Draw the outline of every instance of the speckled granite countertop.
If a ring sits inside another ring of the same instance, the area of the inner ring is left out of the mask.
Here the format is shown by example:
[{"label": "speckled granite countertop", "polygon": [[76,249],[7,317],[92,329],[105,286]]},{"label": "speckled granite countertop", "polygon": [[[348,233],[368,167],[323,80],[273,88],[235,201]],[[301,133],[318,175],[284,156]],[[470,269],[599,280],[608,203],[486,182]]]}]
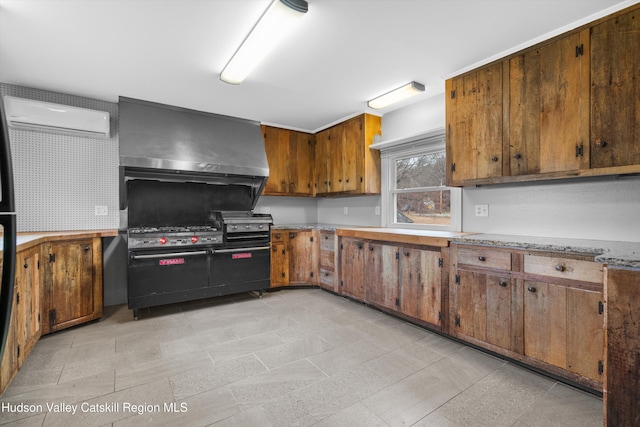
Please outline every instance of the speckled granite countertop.
[{"label": "speckled granite countertop", "polygon": [[[506,246],[521,249],[541,250],[557,252],[568,252],[594,255],[596,262],[614,266],[640,268],[640,243],[630,242],[543,237],[492,234],[469,234],[449,237],[449,241],[453,242],[500,246]],[[280,224],[272,226],[272,229],[315,229],[325,231],[334,231],[338,229],[348,229],[361,228],[365,230],[372,227],[321,223],[312,224]],[[407,234],[413,230],[404,230]],[[416,234],[422,233],[416,230]]]},{"label": "speckled granite countertop", "polygon": [[321,223],[312,223],[310,224],[278,224],[271,227],[273,229],[288,229],[307,230],[334,231],[340,228],[357,228],[360,226],[348,225],[333,224]]},{"label": "speckled granite countertop", "polygon": [[640,243],[612,241],[559,238],[490,234],[473,234],[452,238],[450,242],[505,246],[524,249],[546,250],[556,252],[570,252],[595,255],[595,261],[605,264],[615,266],[640,268]]}]

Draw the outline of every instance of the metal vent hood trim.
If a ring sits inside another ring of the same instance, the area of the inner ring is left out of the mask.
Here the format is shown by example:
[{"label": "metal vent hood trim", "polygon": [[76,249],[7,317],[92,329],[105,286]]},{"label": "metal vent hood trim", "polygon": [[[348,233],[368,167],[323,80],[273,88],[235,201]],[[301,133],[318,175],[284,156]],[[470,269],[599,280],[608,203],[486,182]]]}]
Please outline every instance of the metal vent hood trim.
[{"label": "metal vent hood trim", "polygon": [[129,98],[119,97],[119,122],[120,166],[164,171],[179,171],[221,175],[235,175],[263,177],[265,181],[270,174],[259,122],[252,121]]}]

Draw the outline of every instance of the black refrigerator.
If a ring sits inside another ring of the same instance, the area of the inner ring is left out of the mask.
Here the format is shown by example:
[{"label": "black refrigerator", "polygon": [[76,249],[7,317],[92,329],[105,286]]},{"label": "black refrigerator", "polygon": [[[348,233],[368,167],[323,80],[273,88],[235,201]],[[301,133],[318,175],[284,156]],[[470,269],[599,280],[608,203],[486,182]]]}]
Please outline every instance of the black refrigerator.
[{"label": "black refrigerator", "polygon": [[0,116],[2,131],[0,135],[0,230],[2,236],[2,243],[0,249],[0,266],[2,270],[0,292],[0,361],[4,353],[11,315],[15,274],[16,254],[16,220],[14,196],[13,177],[11,155],[8,130],[3,100],[0,95]]}]

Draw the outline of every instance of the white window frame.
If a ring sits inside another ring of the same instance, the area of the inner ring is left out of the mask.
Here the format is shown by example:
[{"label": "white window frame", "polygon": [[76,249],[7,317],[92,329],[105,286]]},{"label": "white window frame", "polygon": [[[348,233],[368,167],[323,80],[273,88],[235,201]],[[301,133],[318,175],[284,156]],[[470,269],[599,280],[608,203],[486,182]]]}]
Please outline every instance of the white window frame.
[{"label": "white window frame", "polygon": [[[382,225],[386,227],[397,228],[443,231],[461,231],[461,189],[454,187],[420,187],[407,190],[395,188],[396,182],[396,162],[400,159],[445,151],[445,137],[444,130],[419,135],[403,140],[380,145],[381,157],[381,205]],[[451,223],[447,225],[404,223],[396,223],[397,194],[427,191],[437,191],[441,189],[450,190],[451,200]]]}]

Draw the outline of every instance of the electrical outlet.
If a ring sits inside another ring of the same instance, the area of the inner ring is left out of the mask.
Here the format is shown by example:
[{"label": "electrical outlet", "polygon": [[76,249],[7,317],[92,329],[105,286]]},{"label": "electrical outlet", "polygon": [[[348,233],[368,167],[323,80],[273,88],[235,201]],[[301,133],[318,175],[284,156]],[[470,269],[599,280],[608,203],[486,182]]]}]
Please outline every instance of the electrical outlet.
[{"label": "electrical outlet", "polygon": [[475,205],[475,216],[478,217],[488,217],[489,215],[489,205]]},{"label": "electrical outlet", "polygon": [[380,206],[375,206],[375,208],[374,212],[376,216],[379,216],[381,214],[380,210]]},{"label": "electrical outlet", "polygon": [[345,206],[343,210],[344,215],[348,215],[348,207]]},{"label": "electrical outlet", "polygon": [[101,205],[97,205],[93,208],[95,208],[95,216],[104,216],[108,215],[108,207],[106,206]]}]

